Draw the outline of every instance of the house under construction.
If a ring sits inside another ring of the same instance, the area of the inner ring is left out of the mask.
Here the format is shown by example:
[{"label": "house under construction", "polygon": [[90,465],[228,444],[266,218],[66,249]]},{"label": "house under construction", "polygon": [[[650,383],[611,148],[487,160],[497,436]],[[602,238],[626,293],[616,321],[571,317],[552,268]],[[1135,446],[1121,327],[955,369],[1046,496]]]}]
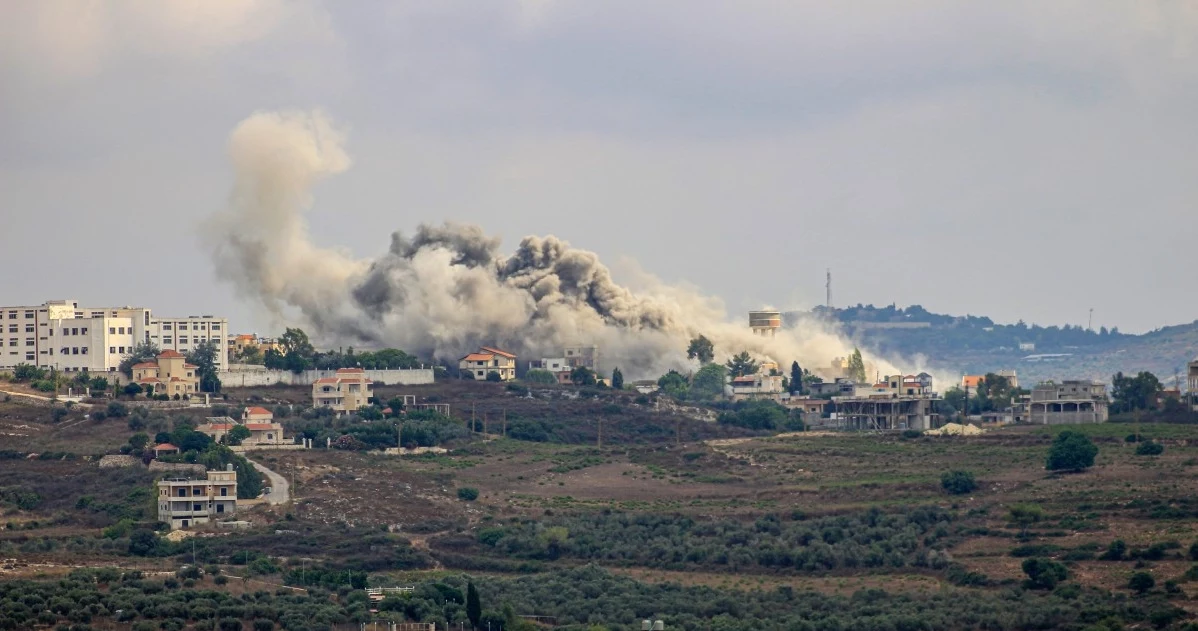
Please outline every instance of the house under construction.
[{"label": "house under construction", "polygon": [[940,399],[926,396],[872,396],[868,397],[839,397],[834,399],[836,425],[840,428],[856,430],[901,430],[906,429],[925,430],[939,427],[942,422],[935,403]]}]

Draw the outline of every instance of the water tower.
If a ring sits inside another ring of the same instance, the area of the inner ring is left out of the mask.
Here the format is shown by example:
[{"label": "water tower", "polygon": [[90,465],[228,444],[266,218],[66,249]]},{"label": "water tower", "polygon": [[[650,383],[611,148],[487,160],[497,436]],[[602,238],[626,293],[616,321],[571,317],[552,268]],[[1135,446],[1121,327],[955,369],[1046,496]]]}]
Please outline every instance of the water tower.
[{"label": "water tower", "polygon": [[781,316],[780,311],[772,309],[763,309],[749,312],[749,324],[754,334],[772,338],[781,327]]}]

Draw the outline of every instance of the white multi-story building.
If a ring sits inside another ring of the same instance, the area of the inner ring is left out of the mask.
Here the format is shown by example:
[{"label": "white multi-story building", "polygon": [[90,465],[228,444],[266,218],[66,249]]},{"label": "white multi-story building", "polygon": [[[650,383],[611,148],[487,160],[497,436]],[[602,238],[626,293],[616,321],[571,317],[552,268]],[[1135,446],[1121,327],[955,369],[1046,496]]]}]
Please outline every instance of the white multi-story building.
[{"label": "white multi-story building", "polygon": [[204,479],[172,478],[158,482],[158,520],[169,524],[172,530],[206,523],[224,517],[232,516],[236,510],[237,486],[237,475],[231,464],[223,471],[207,471]]},{"label": "white multi-story building", "polygon": [[188,353],[204,340],[217,343],[216,363],[219,371],[227,367],[227,319],[210,316],[189,316],[185,318],[154,318],[150,309],[142,307],[82,307],[75,300],[54,300],[35,306],[0,307],[0,369],[27,364],[69,372],[115,372],[124,356],[130,353],[135,345],[142,342],[152,342],[161,349]]}]

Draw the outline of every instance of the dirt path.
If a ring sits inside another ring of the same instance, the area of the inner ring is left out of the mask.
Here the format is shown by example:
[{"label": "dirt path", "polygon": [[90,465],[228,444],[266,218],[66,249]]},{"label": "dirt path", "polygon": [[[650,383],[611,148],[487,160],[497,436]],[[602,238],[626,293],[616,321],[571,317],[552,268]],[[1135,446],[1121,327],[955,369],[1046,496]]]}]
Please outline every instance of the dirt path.
[{"label": "dirt path", "polygon": [[290,501],[290,486],[287,480],[282,476],[259,463],[247,458],[246,460],[257,470],[269,478],[271,491],[264,496],[268,503],[272,505],[284,504]]}]

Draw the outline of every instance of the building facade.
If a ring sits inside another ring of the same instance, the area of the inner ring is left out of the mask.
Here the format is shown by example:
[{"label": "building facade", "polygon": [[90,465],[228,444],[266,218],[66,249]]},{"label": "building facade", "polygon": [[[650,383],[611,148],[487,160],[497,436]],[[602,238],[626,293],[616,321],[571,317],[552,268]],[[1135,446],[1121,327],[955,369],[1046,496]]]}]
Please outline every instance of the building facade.
[{"label": "building facade", "polygon": [[158,520],[169,524],[172,530],[207,523],[216,519],[233,515],[236,510],[237,486],[237,474],[230,464],[225,471],[207,471],[205,479],[173,478],[162,480],[157,483],[158,491]]},{"label": "building facade", "polygon": [[459,374],[464,378],[468,375],[477,380],[485,380],[489,372],[496,372],[502,382],[516,379],[516,355],[497,349],[483,346],[479,350],[464,357],[459,360]]},{"label": "building facade", "polygon": [[173,350],[186,354],[202,342],[213,341],[219,346],[216,361],[218,371],[227,368],[227,319],[210,316],[190,316],[186,318],[155,318],[149,308],[128,306],[120,307],[86,307],[73,300],[53,300],[34,306],[0,307],[0,369],[26,364],[68,372],[116,372],[122,359],[139,343],[152,342],[163,350]]},{"label": "building facade", "polygon": [[183,354],[172,350],[165,350],[158,354],[155,362],[144,362],[132,366],[132,381],[155,395],[166,395],[173,398],[185,398],[199,392],[199,379],[196,366],[187,362]]},{"label": "building facade", "polygon": [[1193,411],[1198,411],[1198,357],[1195,360],[1188,363],[1188,393]]},{"label": "building facade", "polygon": [[1027,414],[1028,422],[1034,424],[1067,424],[1100,423],[1108,420],[1109,412],[1105,383],[1086,380],[1066,380],[1059,383],[1050,381],[1039,384],[1032,391]]},{"label": "building facade", "polygon": [[372,386],[374,382],[367,378],[364,369],[358,368],[343,368],[337,370],[334,376],[319,379],[314,382],[312,388],[312,395],[314,406],[323,407],[328,407],[338,412],[346,412],[355,411],[369,404],[369,399],[373,397]]}]

